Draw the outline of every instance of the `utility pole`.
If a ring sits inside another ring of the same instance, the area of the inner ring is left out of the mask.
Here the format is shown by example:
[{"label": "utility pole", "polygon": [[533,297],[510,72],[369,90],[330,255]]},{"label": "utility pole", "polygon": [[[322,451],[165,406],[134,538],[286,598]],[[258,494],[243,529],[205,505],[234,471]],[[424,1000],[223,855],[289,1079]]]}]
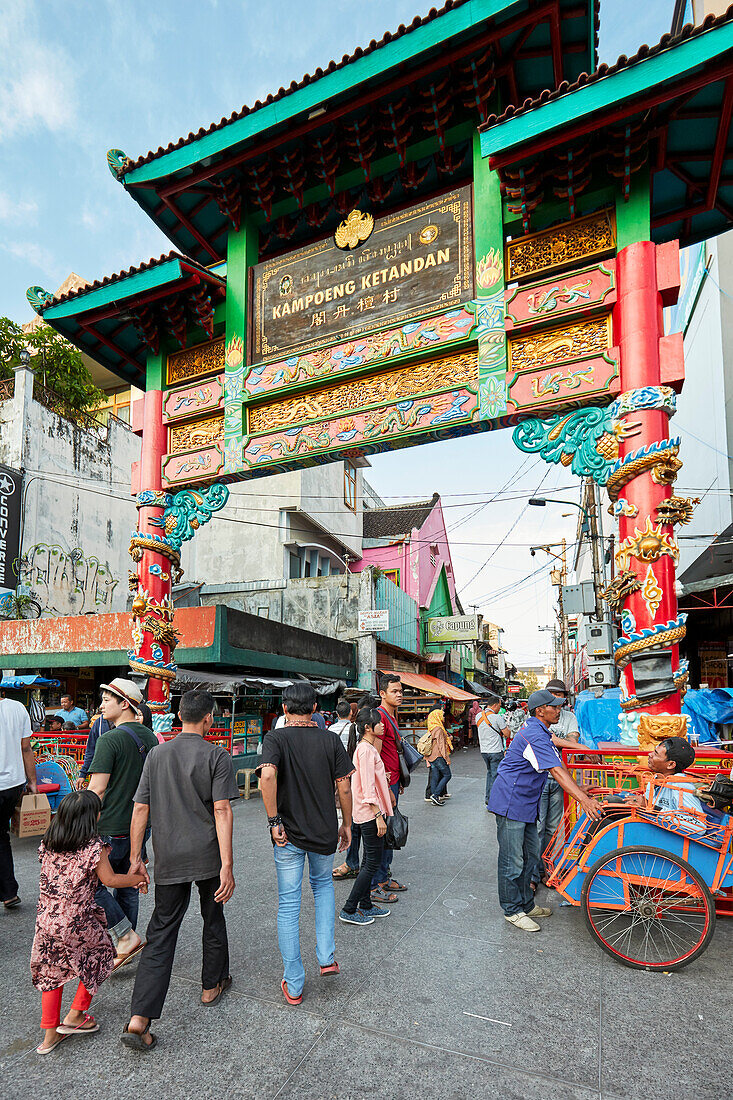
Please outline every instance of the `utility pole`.
[{"label": "utility pole", "polygon": [[587,484],[588,517],[589,521],[589,534],[591,542],[592,558],[592,570],[596,613],[596,617],[599,622],[603,620],[604,616],[603,602],[600,593],[603,586],[601,570],[598,523],[598,513],[594,479],[589,478]]},{"label": "utility pole", "polygon": [[[560,626],[560,648],[562,667],[562,677],[563,681],[570,668],[568,622],[564,610],[562,590],[567,578],[567,540],[563,538],[561,542],[530,547],[530,553],[534,556],[537,550],[541,550],[560,563],[560,568],[551,569],[550,579],[553,586],[558,588],[558,615]],[[554,552],[553,548],[558,546],[562,549],[560,554]]]}]

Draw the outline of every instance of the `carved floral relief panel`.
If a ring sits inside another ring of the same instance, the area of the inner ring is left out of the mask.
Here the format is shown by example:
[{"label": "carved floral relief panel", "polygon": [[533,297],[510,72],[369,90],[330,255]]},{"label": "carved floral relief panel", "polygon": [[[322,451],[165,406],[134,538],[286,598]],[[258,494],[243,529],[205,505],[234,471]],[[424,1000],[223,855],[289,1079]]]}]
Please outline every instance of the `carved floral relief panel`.
[{"label": "carved floral relief panel", "polygon": [[612,254],[616,246],[615,218],[609,208],[546,230],[511,240],[506,246],[506,283],[534,278],[574,263],[582,264],[594,258]]},{"label": "carved floral relief panel", "polygon": [[168,385],[172,386],[205,375],[224,372],[225,366],[225,340],[223,336],[214,340],[168,355],[166,375]]}]

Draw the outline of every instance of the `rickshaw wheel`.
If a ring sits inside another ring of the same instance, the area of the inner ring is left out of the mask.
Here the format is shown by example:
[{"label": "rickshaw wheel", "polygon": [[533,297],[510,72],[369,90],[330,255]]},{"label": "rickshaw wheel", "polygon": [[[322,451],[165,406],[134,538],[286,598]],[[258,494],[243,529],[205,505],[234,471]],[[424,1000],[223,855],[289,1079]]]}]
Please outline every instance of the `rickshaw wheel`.
[{"label": "rickshaw wheel", "polygon": [[664,850],[652,847],[628,846],[606,854],[591,867],[583,884],[581,902],[585,921],[591,933],[608,954],[632,968],[657,971],[678,970],[699,956],[707,947],[715,929],[715,909],[712,894],[699,873],[686,861]]}]

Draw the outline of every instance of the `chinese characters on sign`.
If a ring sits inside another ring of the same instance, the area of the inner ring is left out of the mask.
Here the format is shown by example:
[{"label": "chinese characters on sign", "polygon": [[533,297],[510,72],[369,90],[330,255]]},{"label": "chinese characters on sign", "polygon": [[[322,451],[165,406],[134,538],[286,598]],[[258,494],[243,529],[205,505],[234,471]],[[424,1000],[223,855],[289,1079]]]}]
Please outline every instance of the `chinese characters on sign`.
[{"label": "chinese characters on sign", "polygon": [[464,187],[376,220],[374,231],[365,244],[348,253],[337,247],[332,238],[259,264],[254,269],[254,293],[252,362],[268,361],[369,332],[384,325],[404,322],[433,309],[447,309],[473,298],[471,188]]}]

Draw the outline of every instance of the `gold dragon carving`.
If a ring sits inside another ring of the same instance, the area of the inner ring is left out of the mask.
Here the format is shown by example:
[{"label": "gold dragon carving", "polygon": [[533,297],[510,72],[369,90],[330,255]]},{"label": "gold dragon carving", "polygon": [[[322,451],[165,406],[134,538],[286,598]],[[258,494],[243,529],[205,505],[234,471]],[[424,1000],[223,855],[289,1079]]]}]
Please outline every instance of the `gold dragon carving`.
[{"label": "gold dragon carving", "polygon": [[224,438],[224,417],[222,413],[218,416],[191,421],[179,426],[171,427],[169,431],[169,453],[175,453],[195,449]]},{"label": "gold dragon carving", "polygon": [[611,347],[611,314],[603,317],[585,320],[539,333],[509,340],[509,370],[539,369],[552,364],[592,356],[601,355]]}]

